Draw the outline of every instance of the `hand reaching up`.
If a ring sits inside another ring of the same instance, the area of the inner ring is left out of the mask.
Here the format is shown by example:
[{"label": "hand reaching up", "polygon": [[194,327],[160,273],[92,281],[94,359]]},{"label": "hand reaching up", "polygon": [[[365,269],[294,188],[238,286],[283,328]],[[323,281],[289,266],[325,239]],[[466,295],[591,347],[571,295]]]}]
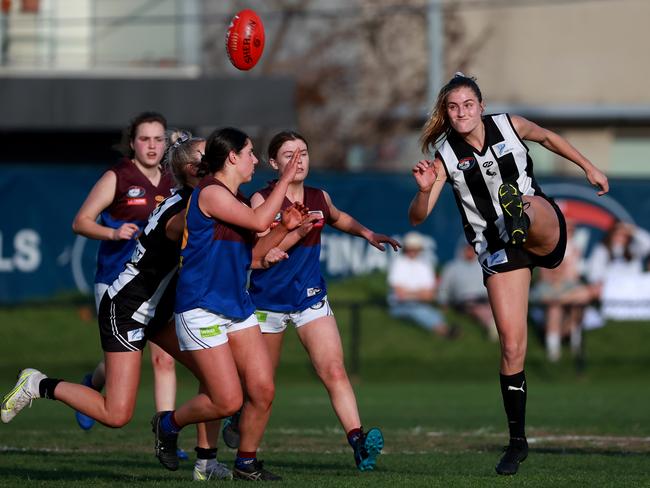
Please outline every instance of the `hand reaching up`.
[{"label": "hand reaching up", "polygon": [[301,153],[299,149],[296,149],[293,154],[291,158],[285,167],[279,179],[279,182],[283,182],[287,184],[291,183],[294,179],[296,175],[301,159]]}]

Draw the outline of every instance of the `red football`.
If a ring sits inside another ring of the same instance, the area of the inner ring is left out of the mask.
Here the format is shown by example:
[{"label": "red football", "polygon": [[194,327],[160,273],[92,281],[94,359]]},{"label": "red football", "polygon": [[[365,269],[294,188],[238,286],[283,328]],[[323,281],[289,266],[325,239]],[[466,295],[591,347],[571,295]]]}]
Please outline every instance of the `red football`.
[{"label": "red football", "polygon": [[244,9],[234,16],[230,24],[226,34],[226,50],[232,64],[237,68],[241,70],[248,70],[254,67],[261,57],[264,48],[265,38],[264,27],[260,18],[255,11],[248,9]]}]

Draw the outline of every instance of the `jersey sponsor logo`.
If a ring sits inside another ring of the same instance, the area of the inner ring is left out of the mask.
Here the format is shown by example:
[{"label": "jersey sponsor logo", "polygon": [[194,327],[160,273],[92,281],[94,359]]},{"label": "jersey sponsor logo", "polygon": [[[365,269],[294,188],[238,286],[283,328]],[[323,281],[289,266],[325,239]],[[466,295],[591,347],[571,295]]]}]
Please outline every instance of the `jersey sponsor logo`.
[{"label": "jersey sponsor logo", "polygon": [[201,338],[205,338],[217,336],[221,334],[221,329],[220,331],[219,325],[215,325],[207,327],[203,328],[200,328],[199,331]]},{"label": "jersey sponsor logo", "polygon": [[505,141],[496,144],[492,146],[492,149],[498,157],[500,157],[509,153],[513,152],[515,149],[514,147],[510,147]]},{"label": "jersey sponsor logo", "polygon": [[508,258],[506,253],[503,249],[489,255],[487,259],[487,266],[490,267],[497,265],[503,264],[508,262]]},{"label": "jersey sponsor logo", "polygon": [[322,291],[321,288],[317,287],[307,288],[307,297],[311,297],[315,296],[321,292]]},{"label": "jersey sponsor logo", "polygon": [[146,193],[144,188],[139,186],[132,186],[130,187],[129,187],[126,193],[127,198],[136,198],[143,197]]},{"label": "jersey sponsor logo", "polygon": [[324,215],[322,211],[320,210],[313,210],[308,212],[310,216],[314,215],[315,216],[319,219],[313,222],[313,226],[314,228],[318,228],[323,227],[325,221],[324,220]]},{"label": "jersey sponsor logo", "polygon": [[486,161],[482,163],[483,168],[486,168],[486,175],[492,177],[496,176],[497,172],[490,168],[494,165],[494,161]]},{"label": "jersey sponsor logo", "polygon": [[469,157],[461,159],[460,159],[457,166],[457,169],[462,171],[466,171],[472,168],[476,163],[476,159],[473,157]]},{"label": "jersey sponsor logo", "polygon": [[127,338],[129,342],[134,342],[143,340],[145,336],[144,333],[144,328],[138,328],[140,329],[129,330],[127,334]]},{"label": "jersey sponsor logo", "polygon": [[147,205],[147,199],[145,198],[130,198],[132,199],[128,199],[126,203],[130,206],[137,205]]}]

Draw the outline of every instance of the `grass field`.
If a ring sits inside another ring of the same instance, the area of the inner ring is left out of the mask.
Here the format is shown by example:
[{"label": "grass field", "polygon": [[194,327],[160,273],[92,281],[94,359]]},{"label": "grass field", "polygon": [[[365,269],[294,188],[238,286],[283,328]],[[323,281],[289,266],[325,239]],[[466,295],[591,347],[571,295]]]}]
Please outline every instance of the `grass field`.
[{"label": "grass field", "polygon": [[[650,323],[611,324],[586,334],[586,368],[578,373],[569,357],[551,366],[545,361],[543,349],[531,334],[527,372],[529,386],[527,430],[532,451],[515,478],[498,478],[493,469],[507,438],[498,385],[498,352],[496,344],[487,342],[473,325],[453,316],[463,327],[462,337],[453,342],[439,340],[418,329],[393,320],[380,307],[369,307],[362,312],[361,356],[356,388],[365,426],[381,426],[387,445],[374,473],[358,473],[353,467],[352,455],[330,406],[325,392],[312,373],[306,356],[293,333],[287,334],[282,365],[279,370],[274,411],[260,454],[270,468],[284,477],[286,486],[616,486],[650,486],[650,390],[648,386]],[[117,431],[98,426],[89,432],[80,431],[69,408],[55,402],[40,399],[8,425],[0,424],[0,486],[181,486],[191,480],[192,461],[184,462],[176,473],[164,471],[152,454],[152,435],[148,426],[153,409],[150,366],[145,365],[138,408],[131,424]],[[93,366],[100,355],[95,322],[82,320],[78,307],[63,303],[0,310],[2,341],[0,345],[0,391],[12,388],[16,373],[21,367],[34,366],[53,376],[76,380]],[[345,345],[349,347],[349,312],[336,302],[382,298],[385,290],[381,276],[346,281],[330,287],[330,296],[338,316]],[[189,397],[195,389],[195,381],[179,369],[179,400]],[[181,445],[190,452],[193,447],[193,430],[188,428],[181,434]],[[219,459],[231,464],[235,452],[220,446]]]}]

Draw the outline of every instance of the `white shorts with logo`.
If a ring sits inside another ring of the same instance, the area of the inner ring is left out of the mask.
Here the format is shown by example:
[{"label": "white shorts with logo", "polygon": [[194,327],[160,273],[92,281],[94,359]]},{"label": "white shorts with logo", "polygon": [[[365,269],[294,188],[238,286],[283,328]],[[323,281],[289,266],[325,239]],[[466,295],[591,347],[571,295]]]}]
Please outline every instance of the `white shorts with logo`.
[{"label": "white shorts with logo", "polygon": [[301,311],[285,313],[261,310],[257,310],[255,313],[259,322],[262,333],[282,333],[287,327],[289,323],[293,323],[296,328],[300,327],[322,317],[334,315],[326,295],[322,300]]},{"label": "white shorts with logo", "polygon": [[207,349],[221,345],[228,342],[227,334],[248,328],[258,326],[258,321],[255,314],[251,314],[247,319],[237,321],[201,308],[197,308],[178,314],[174,314],[175,318],[176,332],[179,342],[179,346],[182,351]]}]

